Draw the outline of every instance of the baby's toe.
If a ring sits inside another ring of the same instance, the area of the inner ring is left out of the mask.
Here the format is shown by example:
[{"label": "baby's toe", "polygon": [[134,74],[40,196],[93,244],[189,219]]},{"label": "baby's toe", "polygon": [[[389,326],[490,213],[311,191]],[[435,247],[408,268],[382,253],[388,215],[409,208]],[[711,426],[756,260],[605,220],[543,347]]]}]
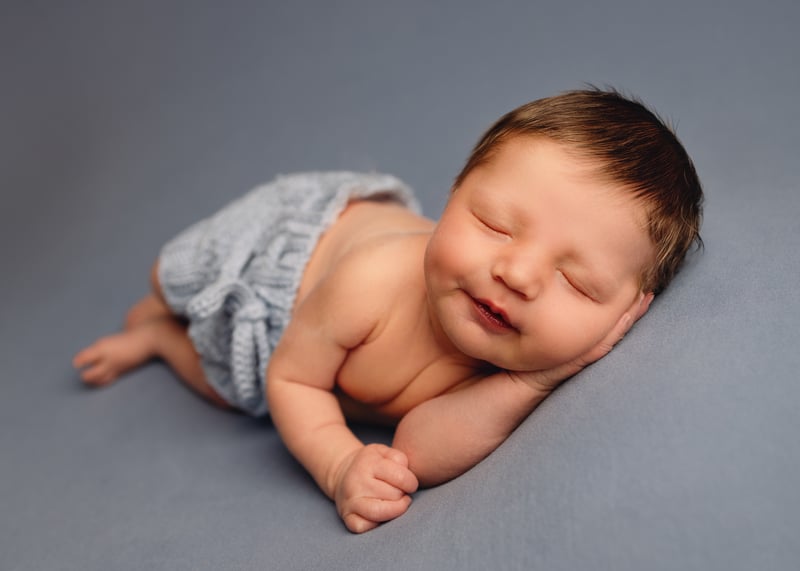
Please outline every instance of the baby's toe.
[{"label": "baby's toe", "polygon": [[93,345],[82,350],[75,355],[72,362],[74,368],[81,369],[95,363],[99,357],[98,353],[94,345]]},{"label": "baby's toe", "polygon": [[95,386],[103,386],[112,383],[117,378],[117,374],[115,372],[104,366],[94,366],[81,372],[81,377],[84,383]]}]

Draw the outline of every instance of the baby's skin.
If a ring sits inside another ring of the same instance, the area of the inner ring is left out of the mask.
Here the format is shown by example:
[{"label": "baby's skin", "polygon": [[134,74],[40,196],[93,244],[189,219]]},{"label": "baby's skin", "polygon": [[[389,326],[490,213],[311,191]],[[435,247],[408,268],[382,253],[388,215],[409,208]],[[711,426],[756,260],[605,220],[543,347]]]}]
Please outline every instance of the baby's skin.
[{"label": "baby's skin", "polygon": [[[286,445],[333,501],[348,530],[362,533],[405,512],[418,485],[434,485],[458,476],[493,451],[558,384],[606,354],[647,309],[654,295],[640,290],[642,272],[653,262],[654,250],[646,230],[644,209],[615,186],[597,180],[594,166],[580,161],[555,142],[519,136],[501,145],[490,161],[474,169],[454,191],[438,224],[391,202],[352,202],[319,241],[302,278],[291,320],[270,361],[266,381],[270,414]],[[154,277],[154,292],[131,309],[123,332],[101,339],[74,357],[86,383],[106,384],[149,358],[162,357],[195,389],[211,401],[222,403],[205,380],[184,325],[168,311]],[[397,425],[392,446],[362,444],[346,425],[348,419]]]}]

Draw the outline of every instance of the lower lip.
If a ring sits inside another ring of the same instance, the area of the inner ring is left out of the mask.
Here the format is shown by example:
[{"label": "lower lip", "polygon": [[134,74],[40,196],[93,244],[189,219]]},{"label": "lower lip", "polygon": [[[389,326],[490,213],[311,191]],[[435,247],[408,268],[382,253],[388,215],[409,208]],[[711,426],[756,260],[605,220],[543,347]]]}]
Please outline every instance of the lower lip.
[{"label": "lower lip", "polygon": [[513,331],[513,327],[508,323],[506,321],[499,318],[484,305],[473,299],[472,298],[473,307],[479,321],[484,328],[494,332],[505,333]]}]

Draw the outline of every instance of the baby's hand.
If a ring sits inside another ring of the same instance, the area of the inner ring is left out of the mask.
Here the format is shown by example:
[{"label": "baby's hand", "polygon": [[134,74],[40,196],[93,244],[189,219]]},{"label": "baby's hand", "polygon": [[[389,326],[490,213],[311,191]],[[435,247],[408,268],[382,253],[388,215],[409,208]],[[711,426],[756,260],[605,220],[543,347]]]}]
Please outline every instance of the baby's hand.
[{"label": "baby's hand", "polygon": [[608,354],[613,348],[625,335],[639,318],[646,313],[653,298],[653,293],[648,294],[640,294],[626,313],[622,315],[612,330],[596,345],[584,354],[570,362],[546,370],[523,372],[508,371],[509,376],[516,380],[528,383],[538,389],[548,392],[556,388],[561,382],[574,375],[587,366]]},{"label": "baby's hand", "polygon": [[410,494],[416,491],[418,487],[417,477],[408,469],[408,460],[404,452],[379,444],[370,444],[360,449],[345,460],[339,470],[334,497],[339,515],[351,532],[360,533],[373,529],[380,523],[393,519],[405,513],[411,502]]}]

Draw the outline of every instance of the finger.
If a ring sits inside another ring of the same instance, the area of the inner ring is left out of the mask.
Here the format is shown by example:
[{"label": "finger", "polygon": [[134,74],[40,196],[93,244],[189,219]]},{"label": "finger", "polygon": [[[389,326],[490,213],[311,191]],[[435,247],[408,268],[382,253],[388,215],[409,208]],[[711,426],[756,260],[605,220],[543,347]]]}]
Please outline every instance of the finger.
[{"label": "finger", "polygon": [[375,498],[368,498],[364,497],[355,499],[352,503],[352,508],[354,513],[369,521],[378,523],[388,521],[398,517],[406,512],[412,501],[410,496],[406,495],[401,498],[396,500],[383,500]]},{"label": "finger", "polygon": [[603,340],[601,343],[601,349],[606,351],[604,354],[611,350],[627,333],[633,325],[634,320],[631,314],[626,312],[621,317],[612,329]]},{"label": "finger", "polygon": [[374,499],[387,500],[392,501],[401,499],[407,492],[398,487],[382,480],[375,476],[353,496],[360,495]]},{"label": "finger", "polygon": [[654,292],[648,292],[647,294],[643,294],[638,306],[636,313],[634,314],[633,321],[638,321],[648,310],[651,304],[654,299]]},{"label": "finger", "polygon": [[630,330],[636,321],[648,310],[649,306],[653,299],[653,293],[644,294],[642,291],[637,297],[625,313],[620,318],[603,340],[577,360],[576,363],[582,367],[586,366],[600,359],[609,353],[613,348]]},{"label": "finger", "polygon": [[384,453],[384,457],[404,467],[408,467],[409,463],[407,455],[403,452],[395,448],[387,447]]},{"label": "finger", "polygon": [[[628,309],[621,317],[603,341],[602,344],[600,358],[608,352],[628,333],[635,323],[639,319],[648,311],[650,305],[654,298],[654,294],[641,292]],[[606,352],[602,353],[603,349]]]},{"label": "finger", "polygon": [[374,477],[406,493],[414,493],[418,488],[419,484],[417,478],[408,468],[389,459],[386,459],[375,466],[374,473]]},{"label": "finger", "polygon": [[387,457],[390,453],[392,449],[388,446],[384,444],[376,443],[370,443],[365,446],[362,455],[364,458],[371,457],[375,460],[379,458],[383,458]]},{"label": "finger", "polygon": [[585,367],[597,361],[607,355],[613,348],[623,337],[632,324],[632,320],[629,314],[625,314],[603,340],[602,340],[590,350],[575,361],[575,364],[581,368]]},{"label": "finger", "polygon": [[372,529],[378,526],[378,523],[370,521],[355,513],[351,513],[343,518],[344,523],[348,530],[354,533],[363,533]]},{"label": "finger", "polygon": [[641,291],[637,297],[625,313],[623,317],[628,316],[628,321],[621,334],[620,338],[626,334],[638,319],[642,317],[647,311],[654,297],[652,292],[646,294]]},{"label": "finger", "polygon": [[[399,478],[393,475],[393,471],[400,467],[388,461],[384,462],[390,466],[381,466],[377,464],[371,467],[370,474],[356,480],[348,482],[342,489],[342,498],[353,498],[364,497],[387,500],[398,500],[408,493],[416,491],[416,478],[411,474],[411,480]],[[393,480],[399,484],[392,483],[388,480]]]},{"label": "finger", "polygon": [[608,333],[602,341],[585,355],[585,359],[590,363],[606,355],[629,331],[635,322],[644,294],[640,294],[636,301],[632,304],[628,311],[623,314],[612,329]]}]

